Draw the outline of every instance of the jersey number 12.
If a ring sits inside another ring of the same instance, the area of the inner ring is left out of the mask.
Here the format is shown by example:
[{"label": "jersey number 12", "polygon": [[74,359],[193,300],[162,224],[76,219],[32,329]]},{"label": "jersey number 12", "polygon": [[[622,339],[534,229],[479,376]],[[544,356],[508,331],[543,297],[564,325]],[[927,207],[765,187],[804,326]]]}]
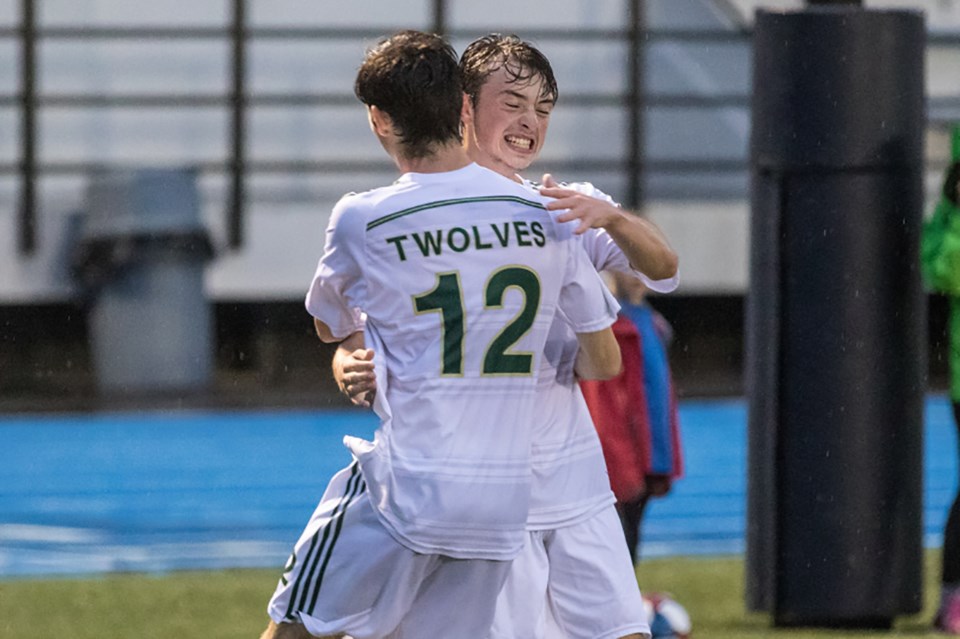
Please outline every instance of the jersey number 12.
[{"label": "jersey number 12", "polygon": [[[503,308],[503,302],[507,289],[518,288],[525,298],[519,312],[488,345],[483,361],[482,375],[528,375],[532,373],[533,354],[526,352],[510,352],[510,348],[520,340],[530,329],[535,319],[540,300],[541,288],[537,274],[528,267],[510,266],[495,271],[487,281],[484,292],[484,308]],[[465,335],[465,315],[459,271],[437,274],[437,285],[431,290],[413,298],[416,313],[437,312],[441,313],[442,331],[442,375],[462,375],[464,371],[463,356],[463,343]]]}]

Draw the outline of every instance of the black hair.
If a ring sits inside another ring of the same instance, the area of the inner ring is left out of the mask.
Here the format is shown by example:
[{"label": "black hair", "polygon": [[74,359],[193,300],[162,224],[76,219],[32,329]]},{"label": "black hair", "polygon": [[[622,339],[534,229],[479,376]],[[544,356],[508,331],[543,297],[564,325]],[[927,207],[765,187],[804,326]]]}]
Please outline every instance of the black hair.
[{"label": "black hair", "polygon": [[389,115],[403,143],[405,156],[413,158],[423,157],[433,152],[436,145],[461,142],[460,123],[463,89],[455,51],[441,36],[407,29],[383,40],[368,51],[357,74],[354,90],[359,100],[369,106],[375,106]]},{"label": "black hair", "polygon": [[464,51],[460,59],[460,68],[463,80],[464,91],[475,104],[480,89],[491,73],[503,67],[511,82],[522,83],[530,83],[542,78],[541,98],[556,102],[559,96],[557,84],[552,67],[547,59],[536,47],[514,35],[505,35],[494,33],[480,38],[471,43]]}]

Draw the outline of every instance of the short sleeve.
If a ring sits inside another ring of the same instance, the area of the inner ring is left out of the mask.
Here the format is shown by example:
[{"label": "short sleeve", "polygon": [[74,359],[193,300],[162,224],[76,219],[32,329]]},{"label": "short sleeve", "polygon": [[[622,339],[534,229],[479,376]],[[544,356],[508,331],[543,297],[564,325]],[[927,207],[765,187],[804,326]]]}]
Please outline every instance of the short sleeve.
[{"label": "short sleeve", "polygon": [[[604,229],[590,229],[583,234],[583,246],[597,271],[609,270],[626,274],[639,278],[647,288],[658,293],[670,293],[677,289],[680,283],[679,272],[670,278],[659,280],[654,280],[632,267],[627,257],[609,234]],[[589,182],[573,182],[562,186],[576,191],[584,195],[607,202],[616,206],[621,206],[612,197]]]},{"label": "short sleeve", "polygon": [[602,229],[589,229],[583,235],[583,247],[591,262],[598,271],[608,270],[622,273],[636,277],[642,281],[647,288],[658,293],[670,293],[677,289],[680,281],[679,272],[669,279],[654,280],[632,267],[627,257],[607,232]]},{"label": "short sleeve", "polygon": [[567,261],[567,267],[559,301],[559,310],[563,317],[575,333],[586,333],[599,331],[612,325],[616,320],[620,306],[603,281],[583,250],[579,246],[579,238],[570,239],[571,258]]},{"label": "short sleeve", "polygon": [[335,338],[342,339],[359,330],[363,330],[364,324],[361,311],[365,286],[362,270],[363,242],[363,216],[349,206],[348,202],[341,200],[334,209],[326,232],[324,249],[305,299],[306,309],[311,315],[328,326]]}]

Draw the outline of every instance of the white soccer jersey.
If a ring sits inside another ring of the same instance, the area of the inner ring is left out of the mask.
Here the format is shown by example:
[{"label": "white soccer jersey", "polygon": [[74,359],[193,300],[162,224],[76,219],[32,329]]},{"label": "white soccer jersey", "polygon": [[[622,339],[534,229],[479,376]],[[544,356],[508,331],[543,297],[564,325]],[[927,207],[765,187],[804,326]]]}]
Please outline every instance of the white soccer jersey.
[{"label": "white soccer jersey", "polygon": [[[537,401],[542,410],[535,425],[531,463],[534,472],[528,526],[532,530],[554,529],[583,521],[614,502],[600,442],[574,372],[578,344],[575,336],[561,320],[551,327],[546,347],[546,360],[542,368]],[[630,266],[629,260],[605,230],[590,229],[581,236],[583,248],[597,271],[610,270],[631,274],[640,278],[650,290],[665,293],[675,290],[679,283],[679,276],[663,280],[652,280]],[[563,187],[615,204],[611,197],[589,183],[564,183]],[[536,188],[532,182],[524,182],[528,187]]]},{"label": "white soccer jersey", "polygon": [[[668,279],[654,280],[631,266],[629,260],[606,230],[592,227],[580,236],[589,256],[598,271],[609,270],[630,274],[640,279],[647,288],[658,293],[670,293],[677,289],[680,281],[679,273]],[[559,186],[620,207],[614,198],[589,182],[562,182]],[[534,191],[539,192],[540,185],[518,175],[523,184]]]},{"label": "white soccer jersey", "polygon": [[324,251],[306,300],[307,309],[342,339],[363,325],[357,309],[365,311],[367,346],[374,349],[377,392],[374,408],[382,420],[373,442],[347,437],[345,443],[359,461],[379,518],[397,539],[414,551],[462,558],[511,559],[521,550],[529,505],[531,436],[540,411],[534,391],[548,330],[559,312],[573,332],[594,332],[614,323],[619,306],[603,285],[568,224],[558,224],[543,205],[548,200],[491,171],[472,164],[455,172],[405,175],[391,186],[344,197],[333,210]]}]

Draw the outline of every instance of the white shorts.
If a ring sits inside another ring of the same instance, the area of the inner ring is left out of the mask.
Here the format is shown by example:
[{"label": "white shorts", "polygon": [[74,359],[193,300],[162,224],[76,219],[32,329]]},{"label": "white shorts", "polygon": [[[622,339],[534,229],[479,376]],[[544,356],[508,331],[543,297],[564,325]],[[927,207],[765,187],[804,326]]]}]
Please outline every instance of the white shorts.
[{"label": "white shorts", "polygon": [[619,518],[612,504],[585,521],[558,529],[529,532],[527,544],[518,558],[514,560],[510,573],[498,599],[496,615],[490,639],[612,639],[635,633],[650,634],[647,617]]},{"label": "white shorts", "polygon": [[418,554],[399,544],[380,522],[368,500],[364,481],[356,463],[334,475],[320,503],[295,547],[268,607],[268,614],[277,623],[302,623],[311,634],[320,636],[345,633],[357,639],[398,639],[451,636],[451,628],[460,637],[484,637],[489,630],[493,619],[497,595],[507,575],[510,562],[500,561],[455,559],[438,555]]}]

